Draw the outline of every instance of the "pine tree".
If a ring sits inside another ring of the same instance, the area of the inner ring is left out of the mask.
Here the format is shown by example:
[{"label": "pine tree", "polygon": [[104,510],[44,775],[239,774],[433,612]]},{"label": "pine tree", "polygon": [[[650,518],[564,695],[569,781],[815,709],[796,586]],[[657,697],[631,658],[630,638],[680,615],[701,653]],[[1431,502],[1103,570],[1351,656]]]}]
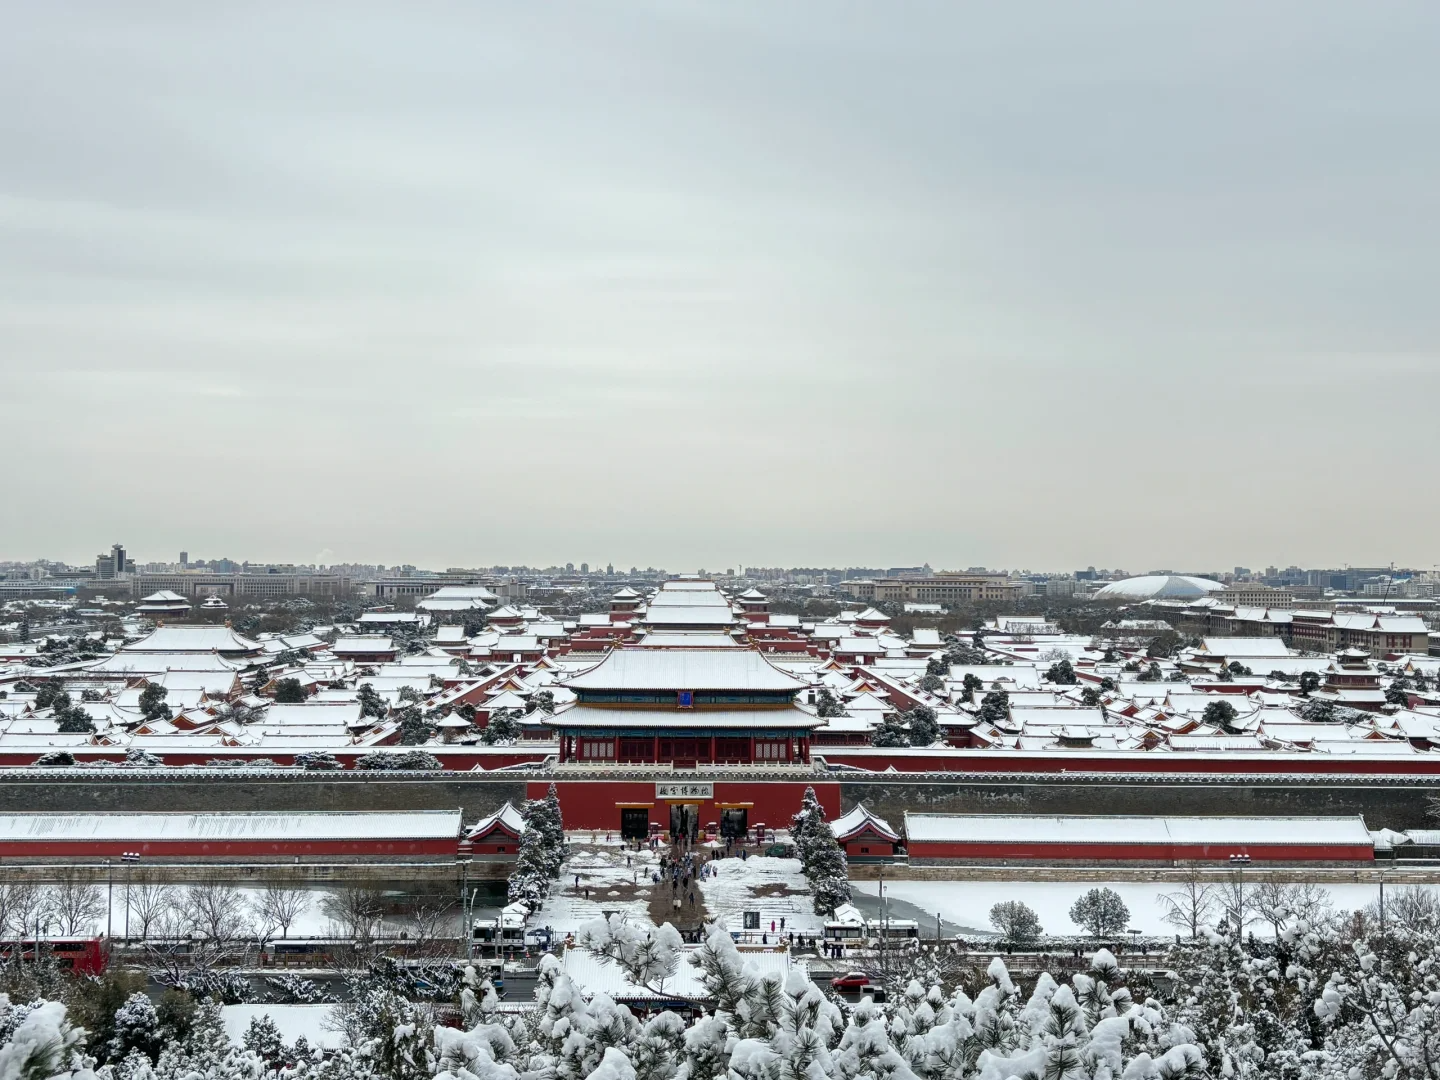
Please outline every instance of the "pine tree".
[{"label": "pine tree", "polygon": [[806,787],[800,809],[791,822],[791,837],[802,865],[802,869],[811,886],[813,902],[817,914],[832,914],[837,906],[849,901],[851,894],[848,879],[848,865],[812,787]]},{"label": "pine tree", "polygon": [[404,706],[398,714],[399,728],[399,740],[401,745],[420,745],[429,741],[435,733],[435,727],[428,722],[419,706],[412,703]]},{"label": "pine tree", "polygon": [[306,699],[306,695],[302,685],[298,678],[293,677],[281,678],[276,682],[274,699],[276,703],[285,704],[303,703]]},{"label": "pine tree", "polygon": [[558,876],[563,858],[563,835],[558,798],[552,783],[545,800],[525,801],[520,810],[524,825],[516,861],[509,881],[508,896],[511,903],[522,902],[531,913],[537,910],[549,895],[554,879]]},{"label": "pine tree", "polygon": [[154,722],[160,720],[169,720],[171,716],[170,709],[165,705],[164,700],[167,694],[165,687],[155,683],[148,683],[140,695],[139,704],[143,719],[147,722]]},{"label": "pine tree", "polygon": [[286,1049],[280,1033],[273,1020],[267,1014],[253,1017],[243,1037],[242,1043],[245,1048],[273,1067],[283,1062],[286,1054]]},{"label": "pine tree", "polygon": [[1207,704],[1202,714],[1202,721],[1220,728],[1224,732],[1232,734],[1236,732],[1235,721],[1238,715],[1236,709],[1228,701],[1218,700]]},{"label": "pine tree", "polygon": [[1046,672],[1046,678],[1050,683],[1058,685],[1074,685],[1079,681],[1075,673],[1071,661],[1067,658],[1055,661]]},{"label": "pine tree", "polygon": [[361,708],[360,716],[384,719],[388,712],[388,707],[370,682],[365,682],[360,685],[357,692],[357,700]]},{"label": "pine tree", "polygon": [[980,720],[993,724],[1000,724],[1009,720],[1009,702],[1008,693],[1002,690],[995,690],[986,694],[982,701],[977,715]]}]

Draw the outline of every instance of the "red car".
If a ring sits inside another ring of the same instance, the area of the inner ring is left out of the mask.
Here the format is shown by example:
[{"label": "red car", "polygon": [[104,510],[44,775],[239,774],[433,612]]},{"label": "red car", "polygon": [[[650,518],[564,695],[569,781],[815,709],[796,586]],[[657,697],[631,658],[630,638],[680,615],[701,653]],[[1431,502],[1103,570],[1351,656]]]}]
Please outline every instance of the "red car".
[{"label": "red car", "polygon": [[856,971],[831,979],[831,986],[836,989],[843,990],[858,990],[870,986],[872,982],[871,978],[865,974]]}]

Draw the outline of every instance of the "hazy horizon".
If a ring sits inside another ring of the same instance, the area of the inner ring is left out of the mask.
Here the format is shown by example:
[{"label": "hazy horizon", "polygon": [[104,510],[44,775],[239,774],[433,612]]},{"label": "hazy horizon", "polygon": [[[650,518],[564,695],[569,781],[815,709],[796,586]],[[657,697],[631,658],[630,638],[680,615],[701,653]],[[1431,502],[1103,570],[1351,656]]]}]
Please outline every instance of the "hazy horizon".
[{"label": "hazy horizon", "polygon": [[1074,8],[796,2],[791,4],[309,5],[9,5],[0,64],[0,433],[6,444],[0,558],[88,561],[118,539],[139,559],[220,558],[457,566],[607,562],[659,567],[974,565],[1014,568],[1432,565],[1440,508],[1424,480],[1439,452],[1440,314],[1431,295],[1439,249],[1440,9],[1428,4],[1098,2]]}]

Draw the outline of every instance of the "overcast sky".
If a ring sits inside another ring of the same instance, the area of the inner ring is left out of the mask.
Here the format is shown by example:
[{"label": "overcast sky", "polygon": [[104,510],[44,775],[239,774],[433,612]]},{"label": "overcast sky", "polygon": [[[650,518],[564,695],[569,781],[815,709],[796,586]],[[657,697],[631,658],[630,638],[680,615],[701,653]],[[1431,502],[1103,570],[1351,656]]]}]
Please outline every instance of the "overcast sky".
[{"label": "overcast sky", "polygon": [[463,565],[571,560],[684,569],[756,565],[1228,568],[1233,565],[1436,564],[1440,302],[1440,4],[1342,2],[997,4],[792,2],[276,4],[10,3],[0,34],[0,558],[89,558],[119,539],[139,558],[212,557]]}]

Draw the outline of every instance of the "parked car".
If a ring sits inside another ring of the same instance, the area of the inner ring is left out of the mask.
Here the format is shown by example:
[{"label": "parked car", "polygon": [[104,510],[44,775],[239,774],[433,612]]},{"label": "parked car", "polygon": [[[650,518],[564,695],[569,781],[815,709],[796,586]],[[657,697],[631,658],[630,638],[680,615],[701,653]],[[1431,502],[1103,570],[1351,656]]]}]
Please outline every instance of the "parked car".
[{"label": "parked car", "polygon": [[858,972],[851,972],[844,975],[838,976],[831,980],[831,987],[840,990],[859,990],[871,985],[871,979],[868,975]]}]

